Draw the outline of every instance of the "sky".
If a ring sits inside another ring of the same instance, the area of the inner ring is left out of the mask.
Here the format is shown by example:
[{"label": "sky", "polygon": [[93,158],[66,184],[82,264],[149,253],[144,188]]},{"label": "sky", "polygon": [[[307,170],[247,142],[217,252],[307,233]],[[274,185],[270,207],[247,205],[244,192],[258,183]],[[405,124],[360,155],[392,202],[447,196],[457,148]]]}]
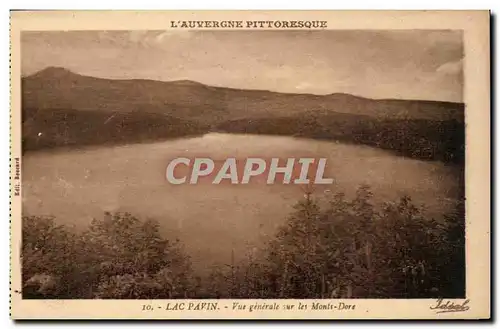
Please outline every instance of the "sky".
[{"label": "sky", "polygon": [[289,31],[254,31],[89,31],[23,32],[21,39],[22,65],[22,75],[29,75],[50,66],[64,67],[76,73],[98,77],[118,79],[136,78],[168,81],[177,80],[192,80],[209,85],[235,88],[267,90],[290,93],[307,93],[316,94],[347,93],[372,98],[420,99],[463,102],[463,44],[461,31],[411,30],[393,31],[361,30]]}]

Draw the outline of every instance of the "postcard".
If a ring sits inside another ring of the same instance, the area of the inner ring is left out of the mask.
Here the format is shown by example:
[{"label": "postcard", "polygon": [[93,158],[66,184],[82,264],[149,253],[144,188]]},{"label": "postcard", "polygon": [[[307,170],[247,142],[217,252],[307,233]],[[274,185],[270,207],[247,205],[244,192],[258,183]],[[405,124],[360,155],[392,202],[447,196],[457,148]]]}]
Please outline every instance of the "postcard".
[{"label": "postcard", "polygon": [[10,216],[11,238],[11,319],[155,319],[159,320],[226,319],[336,320],[341,319],[490,319],[490,15],[489,11],[11,11],[11,177]]}]

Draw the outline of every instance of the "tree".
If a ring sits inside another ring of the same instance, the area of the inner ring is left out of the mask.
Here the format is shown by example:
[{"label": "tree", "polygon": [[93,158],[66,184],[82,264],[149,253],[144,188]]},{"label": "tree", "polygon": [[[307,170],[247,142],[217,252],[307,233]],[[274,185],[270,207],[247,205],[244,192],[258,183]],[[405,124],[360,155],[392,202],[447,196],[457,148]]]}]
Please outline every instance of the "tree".
[{"label": "tree", "polygon": [[194,294],[194,280],[189,259],[186,255],[179,241],[169,241],[161,236],[158,222],[151,220],[142,221],[128,213],[105,213],[102,219],[94,219],[86,231],[80,234],[73,233],[62,225],[56,225],[54,218],[36,216],[23,218],[22,260],[23,268],[23,295],[27,298],[178,298],[186,298]]},{"label": "tree", "polygon": [[192,277],[189,259],[184,253],[178,241],[172,243],[161,236],[158,222],[153,220],[142,221],[128,213],[105,214],[103,220],[94,220],[83,236],[84,246],[89,257],[85,263],[90,265],[90,273],[98,287],[94,294],[96,298],[162,298],[185,297],[189,294]]},{"label": "tree", "polygon": [[[409,197],[405,195],[395,202],[389,202],[378,208],[371,202],[372,194],[368,186],[360,186],[351,201],[342,192],[332,196],[326,207],[320,208],[310,193],[306,193],[305,199],[298,202],[293,213],[270,242],[265,256],[248,263],[252,268],[253,275],[244,275],[244,279],[253,281],[245,283],[246,295],[259,295],[258,291],[251,291],[258,286],[267,298],[403,298],[456,297],[458,292],[464,291],[464,280],[460,273],[464,272],[464,244],[463,213],[460,209],[443,219],[425,218]],[[450,276],[459,280],[448,280]]]},{"label": "tree", "polygon": [[76,270],[75,258],[76,252],[76,242],[75,235],[67,230],[63,225],[56,225],[54,217],[38,216],[26,216],[22,218],[22,235],[21,254],[22,268],[23,298],[47,298],[57,296],[68,297],[73,286],[74,280],[73,274]]}]

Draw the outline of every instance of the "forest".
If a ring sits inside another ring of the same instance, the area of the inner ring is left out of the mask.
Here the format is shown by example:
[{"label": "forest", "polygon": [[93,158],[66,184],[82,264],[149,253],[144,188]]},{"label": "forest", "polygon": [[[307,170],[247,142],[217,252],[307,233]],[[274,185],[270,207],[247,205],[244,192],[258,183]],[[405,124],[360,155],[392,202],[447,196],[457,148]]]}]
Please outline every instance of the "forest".
[{"label": "forest", "polygon": [[368,116],[331,112],[304,116],[258,119],[242,119],[225,122],[219,125],[218,129],[224,132],[254,134],[281,135],[322,140],[331,140],[346,143],[366,145],[390,151],[398,155],[424,160],[432,160],[463,165],[465,160],[465,134],[464,123],[457,120],[449,120],[439,121],[419,119],[375,118]]},{"label": "forest", "polygon": [[141,143],[196,136],[212,132],[244,134],[277,135],[335,141],[346,143],[366,145],[390,151],[398,155],[424,160],[432,160],[463,165],[465,158],[465,131],[463,122],[456,120],[437,121],[422,119],[374,118],[369,116],[333,112],[305,115],[230,120],[211,125],[167,115],[134,111],[125,113],[87,110],[55,109],[50,110],[24,109],[23,124],[23,152],[61,147],[82,147],[92,145],[112,145],[132,143]]},{"label": "forest", "polygon": [[95,218],[86,229],[78,230],[59,224],[57,218],[38,216],[23,216],[21,253],[22,271],[22,297],[28,299],[164,299],[187,298],[418,298],[463,298],[465,294],[465,246],[464,203],[460,202],[454,211],[441,218],[427,218],[407,195],[380,206],[374,204],[369,186],[360,186],[354,196],[350,198],[341,193],[334,194],[324,200],[310,193],[296,203],[294,210],[270,239],[258,252],[241,261],[214,269],[207,276],[196,273],[181,241],[162,235],[158,221],[140,218],[128,213],[104,213],[102,218]]}]

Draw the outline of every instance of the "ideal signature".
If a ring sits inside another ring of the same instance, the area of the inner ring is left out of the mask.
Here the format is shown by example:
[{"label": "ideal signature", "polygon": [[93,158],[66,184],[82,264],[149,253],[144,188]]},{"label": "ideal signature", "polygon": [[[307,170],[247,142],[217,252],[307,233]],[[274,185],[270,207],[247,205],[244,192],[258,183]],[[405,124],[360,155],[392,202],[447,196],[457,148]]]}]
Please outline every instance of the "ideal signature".
[{"label": "ideal signature", "polygon": [[467,299],[460,304],[453,302],[449,300],[445,301],[445,300],[441,298],[436,301],[436,305],[430,306],[431,311],[432,310],[436,310],[436,313],[444,313],[459,312],[463,312],[468,311],[470,307],[467,304],[469,303],[469,299]]}]

